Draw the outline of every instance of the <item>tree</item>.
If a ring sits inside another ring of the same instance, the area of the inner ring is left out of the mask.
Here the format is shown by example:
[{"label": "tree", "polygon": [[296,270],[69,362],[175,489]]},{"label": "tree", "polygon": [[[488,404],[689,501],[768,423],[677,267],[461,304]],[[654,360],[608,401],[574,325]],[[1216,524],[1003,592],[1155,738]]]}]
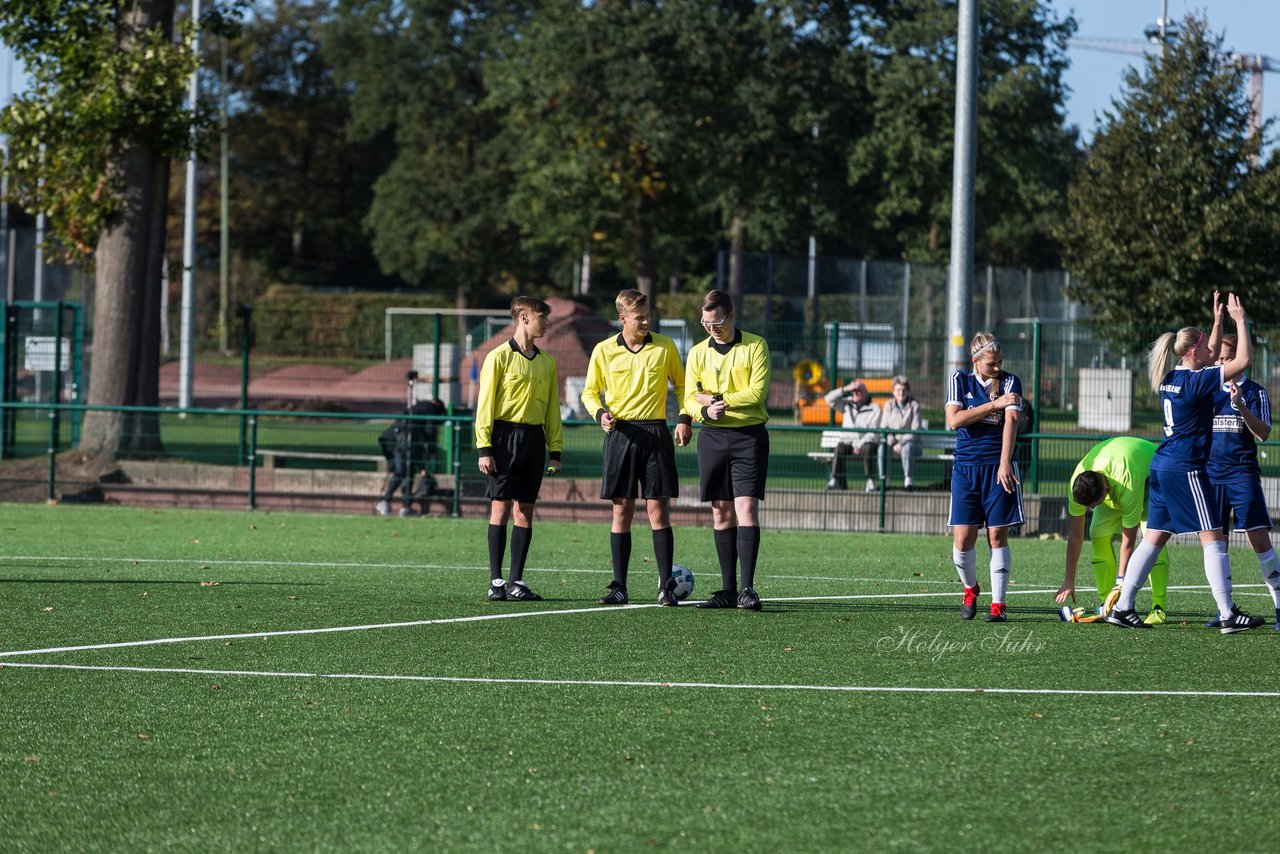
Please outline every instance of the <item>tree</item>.
[{"label": "tree", "polygon": [[1270,322],[1280,318],[1274,295],[1280,260],[1280,169],[1274,156],[1265,166],[1256,165],[1264,136],[1250,136],[1248,99],[1240,71],[1226,61],[1221,37],[1210,34],[1206,20],[1189,16],[1162,56],[1147,58],[1142,72],[1132,68],[1125,74],[1122,94],[1105,115],[1069,192],[1069,217],[1062,234],[1066,262],[1074,277],[1072,296],[1090,306],[1099,322],[1126,324],[1141,320],[1175,324],[1208,322],[1208,294],[1215,289],[1240,294],[1252,318]]},{"label": "tree", "polygon": [[374,185],[372,205],[366,220],[380,268],[414,285],[454,291],[460,308],[510,289],[512,283],[539,279],[538,258],[521,251],[518,232],[507,211],[514,143],[504,131],[501,113],[488,104],[484,64],[508,50],[515,26],[529,16],[537,3],[507,3],[496,0],[340,0],[326,51],[347,86],[352,87],[350,134],[359,142],[387,133],[394,139],[395,157]]},{"label": "tree", "polygon": [[[975,254],[986,262],[1031,265],[1055,262],[1052,229],[1065,214],[1065,190],[1075,152],[1075,132],[1063,127],[1065,46],[1076,25],[1071,18],[1059,21],[1041,0],[991,0],[982,4],[978,38],[978,155],[975,195],[977,225]],[[870,52],[867,85],[873,106],[869,128],[854,143],[847,165],[852,189],[875,200],[871,213],[877,235],[869,252],[894,253],[905,249],[916,260],[942,260],[949,252],[956,60],[957,3],[953,0],[881,0],[863,5],[860,26]]]},{"label": "tree", "polygon": [[830,69],[804,61],[800,23],[811,24],[791,3],[696,0],[680,3],[602,2],[586,5],[573,0],[547,3],[521,31],[512,52],[491,68],[492,102],[505,112],[509,130],[520,139],[511,208],[528,244],[570,253],[592,244],[597,253],[631,258],[630,273],[638,290],[652,295],[661,263],[654,248],[666,245],[678,252],[665,263],[677,265],[679,247],[699,238],[711,242],[727,234],[734,249],[744,249],[748,230],[767,246],[796,235],[810,221],[816,161],[810,128],[825,112],[814,101],[832,90]]},{"label": "tree", "polygon": [[550,0],[524,27],[508,55],[490,67],[490,104],[505,117],[508,133],[521,143],[512,149],[514,180],[510,211],[523,230],[525,245],[571,253],[595,242],[595,254],[630,254],[635,287],[652,298],[657,277],[653,254],[655,227],[667,218],[687,222],[692,203],[686,174],[679,171],[695,121],[684,108],[688,103],[685,89],[697,83],[681,74],[672,13],[683,6],[607,1],[586,6],[576,0]]},{"label": "tree", "polygon": [[[333,2],[326,0],[272,0],[255,3],[245,21],[226,40],[230,106],[228,123],[231,244],[235,253],[258,264],[271,281],[321,285],[382,284],[362,222],[372,203],[372,185],[390,163],[392,151],[387,134],[374,134],[359,143],[348,138],[346,131],[350,120],[349,91],[340,84],[321,50],[325,28],[331,23]],[[206,69],[218,69],[223,48],[216,39],[204,40]],[[216,218],[204,220],[216,229]],[[211,79],[210,93],[219,85]]]},{"label": "tree", "polygon": [[[92,381],[87,401],[92,405],[154,405],[158,404],[159,292],[170,159],[185,152],[192,120],[183,107],[185,85],[194,63],[184,29],[174,41],[175,0],[7,0],[0,8],[0,34],[17,51],[29,73],[32,86],[0,117],[0,126],[11,138],[12,197],[30,210],[45,212],[65,254],[91,260],[95,270],[96,307]],[[159,442],[156,419],[118,412],[92,411],[85,420],[81,449],[106,457]]]}]

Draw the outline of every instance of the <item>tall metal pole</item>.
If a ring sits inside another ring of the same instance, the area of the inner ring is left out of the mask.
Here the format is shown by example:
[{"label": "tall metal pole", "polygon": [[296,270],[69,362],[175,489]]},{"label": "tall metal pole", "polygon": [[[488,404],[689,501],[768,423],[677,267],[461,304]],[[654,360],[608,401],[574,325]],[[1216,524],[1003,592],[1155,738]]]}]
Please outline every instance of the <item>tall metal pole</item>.
[{"label": "tall metal pole", "polygon": [[960,0],[958,22],[955,121],[953,171],[951,251],[948,288],[947,333],[947,374],[965,367],[968,363],[965,340],[971,329],[971,303],[973,284],[974,233],[974,180],[976,164],[976,101],[978,0]]},{"label": "tall metal pole", "polygon": [[[9,205],[7,201],[8,189],[9,139],[7,133],[0,142],[0,275],[6,283],[10,281],[9,266],[13,263],[9,250]],[[4,106],[8,106],[12,101],[13,51],[6,51],[6,57]],[[14,293],[6,293],[6,299],[11,302],[15,299]]]},{"label": "tall metal pole", "polygon": [[[187,158],[184,215],[184,238],[180,330],[179,407],[186,410],[192,406],[193,394],[192,386],[194,342],[194,275],[196,243],[197,160],[193,124],[190,141],[190,150]],[[201,12],[199,0],[193,0],[191,13],[193,23],[192,50],[198,61],[200,46],[198,23]],[[189,108],[194,116],[199,102],[198,64],[191,77],[189,96]]]},{"label": "tall metal pole", "polygon": [[[37,194],[39,209],[36,216],[36,231],[34,251],[33,274],[33,301],[38,302],[44,301],[45,297],[44,289],[45,271],[43,245],[45,240],[47,224],[47,218],[44,211],[45,203],[43,196],[44,179],[42,175],[37,180]],[[42,174],[46,149],[43,142],[39,148],[41,167]],[[38,321],[40,313],[38,309],[34,314]]]},{"label": "tall metal pole", "polygon": [[219,350],[224,353],[228,352],[230,311],[229,306],[229,195],[228,94],[228,62],[225,36],[221,36],[219,40],[221,51],[220,145],[220,236],[219,259]]}]

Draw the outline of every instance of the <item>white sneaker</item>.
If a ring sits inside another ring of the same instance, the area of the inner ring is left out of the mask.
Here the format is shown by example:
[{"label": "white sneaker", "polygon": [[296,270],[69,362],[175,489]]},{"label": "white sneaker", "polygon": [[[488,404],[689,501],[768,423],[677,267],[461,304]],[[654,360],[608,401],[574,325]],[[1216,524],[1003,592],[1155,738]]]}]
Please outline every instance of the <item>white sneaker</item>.
[{"label": "white sneaker", "polygon": [[422,515],[411,507],[402,507],[399,511],[399,516],[404,517],[417,517]]},{"label": "white sneaker", "polygon": [[381,500],[376,503],[375,508],[377,515],[384,516],[390,515],[390,507],[388,502],[384,500]]},{"label": "white sneaker", "polygon": [[877,491],[877,487],[873,479],[867,479],[865,489],[866,493],[872,493]]}]

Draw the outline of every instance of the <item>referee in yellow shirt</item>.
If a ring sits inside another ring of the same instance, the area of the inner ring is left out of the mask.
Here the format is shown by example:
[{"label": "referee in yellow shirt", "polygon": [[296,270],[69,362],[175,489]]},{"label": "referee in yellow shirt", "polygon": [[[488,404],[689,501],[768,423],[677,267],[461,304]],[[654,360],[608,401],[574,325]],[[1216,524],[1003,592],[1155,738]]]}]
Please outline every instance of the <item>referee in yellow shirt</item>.
[{"label": "referee in yellow shirt", "polygon": [[[534,341],[545,334],[550,307],[543,300],[521,295],[512,301],[511,312],[516,332],[506,345],[498,346],[486,356],[479,377],[478,399],[475,417],[475,433],[479,470],[486,475],[486,495],[491,501],[488,546],[491,579],[487,597],[493,601],[513,600],[534,601],[541,599],[522,579],[531,540],[532,517],[544,474],[559,471],[563,439],[555,359],[537,348]],[[511,546],[510,586],[502,578],[507,524],[515,506]]]},{"label": "referee in yellow shirt", "polygon": [[[764,498],[769,449],[766,402],[770,379],[769,348],[762,337],[737,329],[732,301],[729,294],[714,289],[705,296],[701,306],[701,324],[710,336],[690,349],[686,364],[684,412],[702,422],[697,445],[701,499],[712,503],[715,544],[722,577],[722,588],[697,607],[761,610],[761,602],[752,585],[761,541],[757,505]],[[738,593],[735,564],[741,568],[741,589]]]},{"label": "referee in yellow shirt", "polygon": [[[593,348],[582,397],[583,404],[605,432],[601,497],[614,503],[610,541],[613,578],[599,603],[619,606],[628,602],[627,579],[631,549],[631,527],[635,511],[637,491],[646,502],[659,578],[658,603],[666,607],[679,604],[670,589],[674,543],[669,514],[669,500],[678,496],[679,487],[672,433],[666,422],[667,385],[674,386],[677,402],[684,399],[684,372],[673,339],[650,331],[651,314],[647,296],[634,289],[621,291],[614,300],[623,332],[599,343]],[[691,416],[682,413],[675,431],[674,442],[683,447],[691,440]]]}]

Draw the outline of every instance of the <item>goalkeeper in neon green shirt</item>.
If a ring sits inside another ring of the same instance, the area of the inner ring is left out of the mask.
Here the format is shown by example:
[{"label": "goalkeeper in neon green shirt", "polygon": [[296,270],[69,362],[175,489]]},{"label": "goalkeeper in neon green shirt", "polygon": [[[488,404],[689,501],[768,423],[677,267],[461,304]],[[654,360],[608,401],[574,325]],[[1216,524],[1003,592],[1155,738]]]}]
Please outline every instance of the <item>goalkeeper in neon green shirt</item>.
[{"label": "goalkeeper in neon green shirt", "polygon": [[[1084,538],[1086,507],[1094,510],[1088,533],[1092,548],[1092,564],[1097,592],[1104,604],[1100,613],[1105,614],[1114,602],[1131,556],[1145,530],[1147,511],[1147,484],[1151,462],[1157,448],[1155,443],[1135,437],[1116,437],[1095,445],[1078,464],[1071,478],[1071,495],[1068,506],[1069,528],[1064,582],[1054,598],[1061,605],[1069,597],[1075,602],[1075,576]],[[1162,548],[1150,575],[1153,605],[1144,622],[1152,626],[1165,622],[1168,576],[1168,551]],[[1119,560],[1113,548],[1112,540],[1117,534],[1120,538]]]}]

